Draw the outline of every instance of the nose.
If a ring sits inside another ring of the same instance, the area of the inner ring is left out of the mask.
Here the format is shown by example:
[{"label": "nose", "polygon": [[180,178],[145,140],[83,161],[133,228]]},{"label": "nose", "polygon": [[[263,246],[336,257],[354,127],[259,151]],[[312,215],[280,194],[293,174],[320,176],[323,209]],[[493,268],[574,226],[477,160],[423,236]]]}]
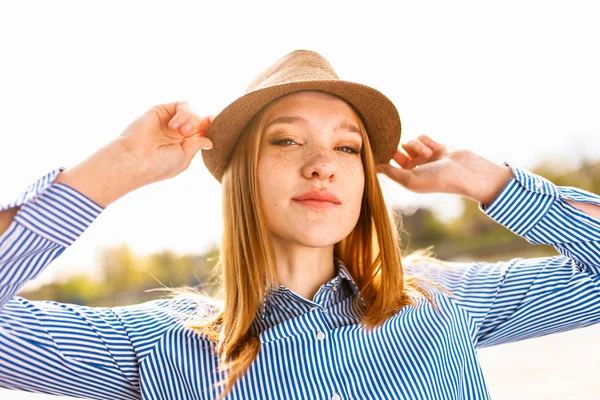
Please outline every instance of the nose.
[{"label": "nose", "polygon": [[335,162],[330,154],[325,150],[317,152],[311,156],[310,155],[303,167],[303,174],[307,179],[311,179],[315,176],[321,180],[328,180],[333,181],[335,178],[335,171],[336,169]]}]

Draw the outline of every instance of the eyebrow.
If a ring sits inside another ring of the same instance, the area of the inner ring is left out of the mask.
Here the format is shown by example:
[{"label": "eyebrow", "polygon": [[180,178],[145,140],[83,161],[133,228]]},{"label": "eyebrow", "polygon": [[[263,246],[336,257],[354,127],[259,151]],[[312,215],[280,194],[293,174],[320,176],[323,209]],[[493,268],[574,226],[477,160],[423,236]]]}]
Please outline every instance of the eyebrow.
[{"label": "eyebrow", "polygon": [[[265,128],[265,129],[270,126],[276,124],[284,124],[286,123],[291,124],[299,122],[308,126],[308,122],[305,118],[297,116],[283,116],[278,118],[277,118],[270,122]],[[345,120],[337,126],[335,130],[345,130],[356,133],[362,136],[361,132],[358,127],[354,124],[346,120]]]}]

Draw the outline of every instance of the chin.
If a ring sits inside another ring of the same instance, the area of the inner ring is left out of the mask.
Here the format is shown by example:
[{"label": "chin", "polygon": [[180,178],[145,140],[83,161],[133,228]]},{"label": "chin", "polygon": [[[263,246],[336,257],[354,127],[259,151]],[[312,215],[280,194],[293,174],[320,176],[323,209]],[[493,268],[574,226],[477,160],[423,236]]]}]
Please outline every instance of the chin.
[{"label": "chin", "polygon": [[323,240],[317,239],[308,239],[310,240],[302,239],[295,239],[294,242],[295,243],[304,247],[315,248],[324,248],[332,245],[336,243],[337,243],[337,241],[333,241],[329,239],[325,240],[324,238]]},{"label": "chin", "polygon": [[292,232],[287,231],[286,237],[299,244],[309,247],[325,247],[336,243],[343,239],[343,238],[348,235],[338,231],[330,231],[321,227],[321,229],[313,227],[311,229],[299,230]]}]

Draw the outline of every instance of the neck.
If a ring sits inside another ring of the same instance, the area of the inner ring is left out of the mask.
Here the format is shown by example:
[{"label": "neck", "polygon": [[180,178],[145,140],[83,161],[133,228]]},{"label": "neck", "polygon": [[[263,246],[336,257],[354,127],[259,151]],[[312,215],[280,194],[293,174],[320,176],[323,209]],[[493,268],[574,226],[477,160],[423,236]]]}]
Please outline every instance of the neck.
[{"label": "neck", "polygon": [[333,250],[333,245],[318,248],[302,246],[296,243],[292,244],[285,244],[273,238],[274,247],[277,263],[277,278],[278,282],[294,292],[309,300],[313,300],[314,296],[322,285],[335,277],[337,272],[335,268]]}]

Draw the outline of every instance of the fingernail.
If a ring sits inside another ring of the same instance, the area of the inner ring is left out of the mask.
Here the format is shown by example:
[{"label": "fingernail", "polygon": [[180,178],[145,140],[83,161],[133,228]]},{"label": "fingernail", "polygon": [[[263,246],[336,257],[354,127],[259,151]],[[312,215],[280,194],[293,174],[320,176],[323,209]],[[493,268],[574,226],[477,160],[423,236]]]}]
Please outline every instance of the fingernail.
[{"label": "fingernail", "polygon": [[178,128],[180,124],[178,122],[174,122],[172,125],[172,129],[176,129]]}]

